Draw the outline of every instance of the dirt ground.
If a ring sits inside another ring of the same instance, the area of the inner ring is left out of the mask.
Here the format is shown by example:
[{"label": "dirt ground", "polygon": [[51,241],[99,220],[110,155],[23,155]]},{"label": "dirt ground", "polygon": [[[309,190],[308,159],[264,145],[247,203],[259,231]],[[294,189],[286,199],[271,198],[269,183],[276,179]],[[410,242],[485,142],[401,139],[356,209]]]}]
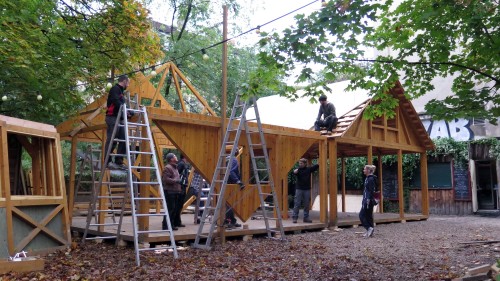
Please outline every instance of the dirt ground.
[{"label": "dirt ground", "polygon": [[500,240],[500,218],[471,216],[465,217],[456,217],[432,216],[428,221],[376,225],[374,237],[366,239],[361,237],[362,228],[345,228],[337,230],[287,235],[287,241],[283,242],[255,237],[249,241],[235,240],[229,241],[224,245],[215,245],[212,251],[188,248],[179,252],[179,259],[173,259],[172,254],[146,252],[141,260],[143,265],[136,268],[134,250],[130,247],[116,247],[112,244],[105,243],[101,244],[89,243],[70,250],[57,252],[46,257],[45,271],[20,274],[12,273],[0,276],[0,281],[9,280],[353,280],[449,280],[463,275],[467,269],[486,264],[494,264],[500,257],[500,243],[481,243],[465,244],[463,242]]}]

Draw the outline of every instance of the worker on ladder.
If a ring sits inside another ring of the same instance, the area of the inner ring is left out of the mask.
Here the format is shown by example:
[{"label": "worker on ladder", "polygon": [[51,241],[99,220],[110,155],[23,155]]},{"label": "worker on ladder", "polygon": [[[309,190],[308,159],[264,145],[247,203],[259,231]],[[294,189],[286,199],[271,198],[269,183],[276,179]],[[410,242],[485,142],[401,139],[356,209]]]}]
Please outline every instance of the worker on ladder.
[{"label": "worker on ladder", "polygon": [[[244,183],[241,181],[241,177],[239,171],[239,164],[237,158],[239,154],[239,150],[236,150],[235,155],[230,159],[231,163],[231,168],[227,183],[230,184],[238,184],[240,188],[242,191],[245,187]],[[241,224],[237,223],[233,209],[227,204],[226,205],[226,209],[227,207],[226,214],[225,222],[224,224],[226,225],[230,228],[235,227],[241,227]]]},{"label": "worker on ladder", "polygon": [[[118,78],[118,83],[116,84],[110,89],[107,100],[107,108],[105,121],[107,126],[107,137],[104,151],[107,152],[109,147],[116,122],[124,122],[118,118],[118,114],[121,107],[125,102],[124,92],[129,85],[130,81],[127,75],[123,75]],[[118,142],[117,156],[115,156],[114,163],[111,161],[111,157],[108,157],[108,163],[106,163],[106,167],[113,169],[128,169],[123,162],[123,157],[126,153],[126,146],[125,142]],[[125,134],[124,127],[119,126],[115,138],[123,140],[125,139]],[[112,154],[115,149],[117,142],[112,142],[111,152]],[[134,114],[131,111],[126,113],[129,118]]]}]

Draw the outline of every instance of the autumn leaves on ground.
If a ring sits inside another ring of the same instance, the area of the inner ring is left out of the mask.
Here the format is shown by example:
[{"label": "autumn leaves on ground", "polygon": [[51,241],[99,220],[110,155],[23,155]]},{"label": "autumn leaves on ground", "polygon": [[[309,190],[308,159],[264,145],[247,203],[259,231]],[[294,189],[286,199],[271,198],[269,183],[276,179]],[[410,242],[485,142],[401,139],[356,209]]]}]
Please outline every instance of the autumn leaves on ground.
[{"label": "autumn leaves on ground", "polygon": [[172,254],[147,252],[142,255],[142,267],[136,267],[134,251],[132,247],[117,247],[109,243],[98,244],[88,243],[71,250],[57,252],[45,257],[46,263],[44,272],[18,273],[10,273],[0,277],[0,281],[9,280],[446,280],[463,275],[467,269],[485,264],[494,264],[500,257],[500,243],[471,243],[467,244],[463,242],[499,240],[500,234],[500,219],[480,217],[432,217],[426,221],[377,225],[373,238],[366,239],[361,237],[362,228],[347,228],[336,230],[287,235],[287,241],[283,242],[255,237],[249,241],[235,240],[228,241],[225,245],[215,245],[212,251],[199,250],[188,247],[179,252],[179,259],[173,259]]}]

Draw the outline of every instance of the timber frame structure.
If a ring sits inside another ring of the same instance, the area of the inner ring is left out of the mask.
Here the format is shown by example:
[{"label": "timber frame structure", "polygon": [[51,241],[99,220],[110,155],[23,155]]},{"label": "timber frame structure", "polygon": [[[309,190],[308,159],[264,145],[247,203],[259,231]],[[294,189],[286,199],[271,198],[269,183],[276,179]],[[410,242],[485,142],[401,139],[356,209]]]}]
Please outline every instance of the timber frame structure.
[{"label": "timber frame structure", "polygon": [[[69,216],[64,178],[60,138],[54,126],[0,115],[0,243],[0,257],[14,256],[15,253],[23,251],[36,252],[44,252],[59,248],[67,247],[71,242]],[[21,162],[23,149],[31,157],[32,171],[31,183],[27,182],[22,174]]]},{"label": "timber frame structure", "polygon": [[[398,82],[389,93],[399,99],[399,105],[396,110],[396,117],[392,119],[382,118],[370,121],[361,118],[364,110],[372,100],[368,100],[343,116],[339,118],[339,123],[332,136],[321,136],[318,132],[263,124],[263,129],[266,140],[276,190],[284,219],[288,218],[288,174],[299,158],[317,159],[320,166],[319,173],[320,220],[324,227],[337,224],[337,196],[339,188],[336,180],[328,182],[328,178],[337,179],[337,158],[344,159],[348,157],[367,156],[370,163],[374,155],[398,155],[398,180],[400,213],[398,221],[405,221],[403,202],[402,157],[403,153],[417,153],[421,154],[422,188],[422,205],[423,215],[419,219],[428,217],[426,151],[435,148],[411,103],[405,97],[401,86]],[[132,78],[129,88],[130,96],[137,95],[139,101],[148,100],[148,116],[152,119],[153,133],[158,157],[161,157],[163,148],[172,147],[179,149],[197,171],[206,179],[211,179],[217,162],[222,135],[222,119],[218,117],[190,82],[173,63],[167,63],[154,70],[160,79],[154,86],[150,76],[145,76],[140,73]],[[103,95],[77,115],[57,127],[62,139],[71,140],[72,144],[71,165],[69,189],[69,205],[73,206],[75,182],[76,144],[80,141],[105,143],[106,128],[104,117],[107,95]],[[241,138],[238,146],[244,148],[240,159],[241,177],[247,188],[241,191],[237,188],[232,189],[226,198],[239,218],[246,222],[253,215],[259,205],[258,195],[251,181],[250,159],[245,138]],[[160,93],[169,75],[179,98],[180,110],[175,110]],[[187,97],[186,90],[196,97],[202,108],[200,113],[188,112],[184,101]],[[342,193],[343,211],[345,208],[345,173],[342,173]],[[149,223],[145,217],[142,226],[147,227]],[[185,86],[181,87],[181,80]]]}]

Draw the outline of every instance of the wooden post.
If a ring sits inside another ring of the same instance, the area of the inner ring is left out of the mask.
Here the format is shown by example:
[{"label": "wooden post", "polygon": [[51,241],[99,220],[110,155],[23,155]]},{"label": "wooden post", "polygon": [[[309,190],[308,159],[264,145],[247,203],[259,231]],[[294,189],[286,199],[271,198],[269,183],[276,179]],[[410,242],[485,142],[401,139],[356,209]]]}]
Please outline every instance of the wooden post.
[{"label": "wooden post", "polygon": [[342,176],[341,174],[342,179],[342,183],[341,181],[342,187],[341,185],[342,191],[342,212],[346,212],[346,166],[345,159],[343,156],[341,159],[341,170]]},{"label": "wooden post", "polygon": [[403,167],[402,163],[403,161],[402,157],[403,157],[402,151],[400,148],[397,155],[398,159],[397,174],[398,190],[399,210],[400,219],[404,222],[404,206],[403,179],[403,175],[402,171]]},{"label": "wooden post", "polygon": [[76,164],[76,155],[78,139],[78,134],[77,134],[72,137],[71,142],[70,168],[69,181],[69,200],[68,204],[69,214],[69,218],[70,222],[72,220],[74,204],[75,196],[75,186]]},{"label": "wooden post", "polygon": [[[221,115],[221,137],[220,139],[222,148],[222,143],[224,139],[224,135],[226,130],[226,119],[227,91],[227,36],[228,14],[228,9],[225,4],[223,7],[223,39],[224,43],[222,45],[222,82]],[[223,202],[222,207],[220,211],[219,224],[218,228],[222,244],[225,244],[225,230],[223,224],[225,219],[226,207],[226,194],[221,194]]]},{"label": "wooden post", "polygon": [[13,255],[15,250],[14,239],[12,213],[12,205],[10,187],[9,163],[8,154],[8,144],[7,131],[5,127],[0,125],[0,141],[1,139],[0,148],[1,155],[0,170],[0,186],[3,190],[2,191],[6,201],[6,218],[7,246],[9,255]]},{"label": "wooden post", "polygon": [[[324,139],[326,140],[320,142],[319,149],[319,156],[320,154],[319,161],[319,186],[320,208],[320,221],[325,224],[328,223],[328,191],[327,168],[327,161],[328,155],[327,157],[328,145],[328,139]],[[314,197],[310,199],[314,201]]]},{"label": "wooden post", "polygon": [[383,207],[383,183],[382,160],[382,156],[379,152],[378,157],[378,168],[379,166],[378,173],[378,188],[380,193],[379,212],[382,213],[384,212]]},{"label": "wooden post", "polygon": [[373,163],[373,148],[370,144],[367,148],[367,163],[368,165],[372,165]]},{"label": "wooden post", "polygon": [[329,214],[329,219],[328,226],[333,226],[337,224],[337,194],[338,190],[337,175],[337,143],[334,139],[330,139],[328,143],[328,157],[330,162],[329,176],[330,180],[329,182],[330,186],[329,193],[330,191],[329,198],[330,205]]},{"label": "wooden post", "polygon": [[422,202],[421,200],[422,208],[422,214],[427,217],[429,216],[429,202],[428,181],[428,175],[427,160],[427,156],[426,152],[422,152],[424,153],[420,153],[420,167],[421,175],[420,173],[421,181],[421,188]]},{"label": "wooden post", "polygon": [[[138,219],[139,231],[145,231],[149,230],[149,216],[140,216]],[[150,202],[146,200],[138,200],[141,202],[138,202],[139,206],[138,205],[139,214],[145,214],[149,213]],[[147,154],[139,154],[140,156],[142,166],[150,166],[151,160],[151,155]],[[139,192],[141,198],[146,198],[150,197],[150,186],[141,186]],[[150,180],[151,170],[147,169],[142,169],[140,174],[141,180],[146,182]],[[151,152],[149,143],[145,142],[141,142],[141,146],[140,151],[147,152]],[[142,136],[147,136],[147,128],[143,127],[142,132]],[[135,149],[135,143],[128,149]],[[135,163],[128,163],[128,165],[132,165]],[[149,234],[143,234],[146,236]]]}]

